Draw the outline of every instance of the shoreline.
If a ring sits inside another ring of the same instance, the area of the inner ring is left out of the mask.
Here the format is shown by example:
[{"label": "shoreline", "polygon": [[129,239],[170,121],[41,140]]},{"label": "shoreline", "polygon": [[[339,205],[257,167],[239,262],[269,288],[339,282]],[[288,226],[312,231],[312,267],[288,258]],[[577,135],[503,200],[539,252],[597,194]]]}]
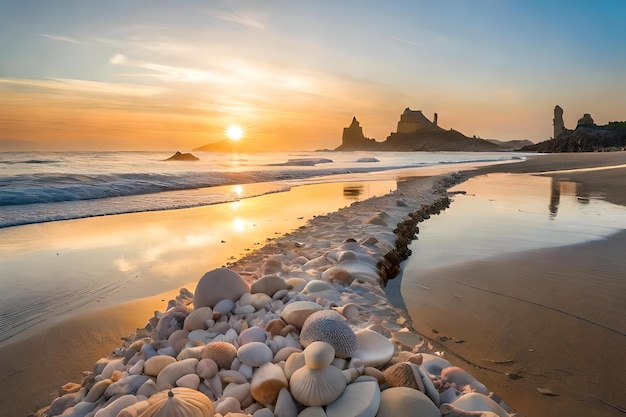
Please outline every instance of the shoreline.
[{"label": "shoreline", "polygon": [[[363,201],[358,203],[357,206],[358,206],[355,210],[359,211],[360,209],[362,215],[364,216],[361,222],[365,219],[371,217],[380,211],[384,209],[384,205],[379,205],[381,199],[388,198],[397,199],[398,196],[392,196],[388,195],[383,197]],[[154,308],[154,302],[158,299],[160,300],[160,304],[156,307],[164,307],[163,303],[165,298],[157,296],[149,299],[137,300],[136,302],[128,303],[129,306],[135,304],[135,307],[140,308],[139,306],[142,305],[146,308],[149,308],[148,305],[152,305]],[[502,165],[497,165],[493,167],[483,168],[476,171],[472,171],[465,174],[471,176],[480,175],[486,171],[493,169],[500,172],[504,171]],[[289,234],[289,239],[295,239],[296,241],[306,239],[308,233],[307,229],[301,229],[296,231],[293,235]],[[99,329],[102,324],[106,324],[106,320],[102,323],[101,317],[99,315],[99,311],[91,313],[89,318],[85,317],[84,318],[90,321],[95,322],[101,322],[96,325]],[[338,213],[332,213],[326,216],[318,216],[318,217],[313,220],[318,223],[317,226],[324,227],[324,222],[328,223],[329,219],[326,217],[328,216],[334,216]],[[245,272],[247,260],[245,262],[246,256],[244,258],[238,261],[233,264],[235,269],[240,268],[242,272]],[[125,317],[139,320],[144,322],[149,316],[136,317],[136,313],[127,312],[130,313],[123,316],[121,314],[120,317]],[[425,186],[419,190],[411,190],[411,192],[415,192],[423,194],[425,193],[428,194],[432,188],[433,183],[430,183],[429,186]],[[267,246],[258,251],[259,253],[255,252],[252,256],[253,260],[256,256],[256,261],[257,261],[267,254],[267,252],[264,256],[263,251]],[[33,338],[29,340],[27,344],[30,344],[36,351],[37,347],[32,345],[43,342],[41,340],[37,340],[36,336],[33,336]],[[338,231],[333,229],[334,230],[328,230],[327,233],[333,234],[341,233],[341,235],[344,239],[350,237],[343,234],[345,230]],[[7,384],[7,379],[15,377],[15,370],[8,377],[3,378],[3,384]],[[440,192],[444,192],[449,187],[450,183],[445,186],[440,186],[439,189]],[[499,391],[498,386],[490,386],[498,395]],[[534,172],[536,164],[534,164],[533,167],[527,167],[522,169],[533,169],[529,172]],[[119,311],[115,312],[116,308],[108,310],[113,314],[118,314],[119,316]],[[432,177],[423,177],[420,179],[427,182],[429,178],[432,180]],[[507,165],[508,166],[516,165],[520,165],[525,162],[521,162]],[[104,340],[103,334],[94,336],[96,337],[100,337]],[[93,327],[90,328],[97,333],[99,331]],[[76,324],[72,324],[72,328],[76,328],[78,326]],[[400,189],[395,193],[403,193]],[[63,347],[62,348],[63,344],[58,348],[62,351]],[[542,159],[546,156],[541,156],[537,157]],[[114,339],[115,339],[115,335],[109,335]],[[77,318],[77,323],[80,322],[80,318]],[[102,333],[107,333],[107,330],[103,330]],[[92,363],[97,358],[92,358]],[[607,163],[607,165],[611,165],[613,163]],[[420,197],[426,198],[422,194]],[[425,204],[420,202],[421,203],[413,203],[416,204]],[[371,200],[379,200],[377,201],[369,201]],[[281,238],[276,240],[279,242]],[[173,294],[170,291],[169,295]],[[72,337],[67,339],[72,340]],[[414,201],[420,201],[419,199]],[[308,224],[307,227],[311,227]],[[69,319],[70,322],[73,319]],[[82,323],[86,323],[83,320]],[[19,369],[17,372],[20,373]],[[345,232],[348,234],[350,232]],[[93,335],[89,337],[94,337]]]}]

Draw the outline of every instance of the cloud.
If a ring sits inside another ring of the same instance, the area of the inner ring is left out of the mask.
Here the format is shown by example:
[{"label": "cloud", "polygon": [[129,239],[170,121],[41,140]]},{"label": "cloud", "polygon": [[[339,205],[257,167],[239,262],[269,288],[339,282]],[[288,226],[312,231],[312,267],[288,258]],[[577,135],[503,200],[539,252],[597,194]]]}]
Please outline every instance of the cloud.
[{"label": "cloud", "polygon": [[45,34],[39,34],[40,36],[57,41],[76,44],[83,44],[83,42],[71,37],[59,35]]},{"label": "cloud", "polygon": [[239,24],[241,25],[258,29],[264,29],[266,28],[265,24],[257,20],[252,19],[252,18],[231,12],[226,11],[214,10],[205,10],[205,14],[211,17],[216,19]]},{"label": "cloud", "polygon": [[150,86],[131,84],[126,84],[102,82],[85,80],[58,78],[50,78],[45,80],[27,79],[0,78],[0,86],[4,85],[16,87],[53,90],[80,93],[85,93],[147,97],[165,93],[166,89],[154,86]]},{"label": "cloud", "polygon": [[398,42],[406,44],[413,46],[421,46],[421,44],[417,42],[411,40],[399,38],[394,36],[390,36],[390,38]]},{"label": "cloud", "polygon": [[116,54],[108,61],[112,64],[117,65],[123,64],[127,62],[126,56],[125,56],[122,54]]}]

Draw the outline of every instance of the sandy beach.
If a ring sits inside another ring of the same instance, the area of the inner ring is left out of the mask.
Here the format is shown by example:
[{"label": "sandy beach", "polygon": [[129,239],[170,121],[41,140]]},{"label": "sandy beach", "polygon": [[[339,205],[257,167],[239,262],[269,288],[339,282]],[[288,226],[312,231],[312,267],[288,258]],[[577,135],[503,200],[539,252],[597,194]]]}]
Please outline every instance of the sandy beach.
[{"label": "sandy beach", "polygon": [[[412,300],[408,307],[415,328],[443,349],[453,353],[459,366],[469,366],[472,373],[506,399],[511,406],[528,416],[555,415],[580,415],[613,416],[623,415],[625,406],[623,393],[626,386],[626,367],[622,359],[626,346],[625,260],[622,254],[626,245],[626,224],[622,223],[621,231],[599,240],[551,248],[523,251],[432,269],[425,268],[411,286],[405,275],[402,288],[404,298]],[[557,154],[541,156],[519,164],[484,168],[468,174],[475,177],[495,172],[524,173],[542,173],[556,180],[578,183],[577,193],[581,198],[596,197],[615,204],[625,204],[626,153],[621,152],[606,154]],[[415,247],[429,242],[423,232]],[[453,189],[464,190],[465,183]]]},{"label": "sandy beach", "polygon": [[[402,288],[402,294],[415,329],[449,354],[445,357],[467,370],[522,414],[530,417],[542,415],[574,415],[583,412],[590,415],[620,415],[625,405],[620,395],[626,386],[624,366],[618,355],[626,349],[623,301],[625,263],[619,255],[626,239],[623,232],[604,240],[546,250],[521,252],[484,261],[434,269],[419,277],[419,284],[430,288],[427,295]],[[114,307],[93,311],[51,324],[47,329],[0,348],[1,407],[8,416],[23,416],[49,403],[56,394],[55,389],[70,381],[80,382],[82,371],[89,370],[97,359],[107,355],[137,328],[143,327],[156,310],[163,311],[167,303],[178,291],[174,291]],[[294,250],[294,244],[362,239],[363,223],[382,211],[398,216],[409,211],[395,206],[400,196],[415,206],[432,203],[436,197],[433,188],[447,188],[431,176],[400,183],[394,194],[359,202],[337,212],[317,217],[299,229],[246,256],[231,267],[243,276],[256,274],[268,255]],[[496,172],[538,173],[579,183],[584,196],[598,197],[623,206],[626,152],[605,154],[543,155],[521,163],[496,165],[465,173],[474,177]],[[545,172],[619,165],[623,167],[602,170],[550,173]],[[468,341],[464,343],[438,342],[440,335]],[[541,323],[524,332],[515,323]],[[537,387],[548,388],[558,396],[538,394]],[[497,341],[483,336],[487,332],[502,335]],[[513,277],[506,282],[497,279],[505,272]],[[522,379],[510,379],[506,373],[517,373]],[[470,279],[459,286],[459,274]],[[563,352],[562,340],[567,340],[568,352]],[[40,356],[38,352],[54,352],[51,356]],[[460,321],[462,317],[472,317],[470,323]],[[385,305],[382,312],[396,311]],[[454,284],[453,294],[448,290]],[[523,348],[513,350],[512,345]]]}]

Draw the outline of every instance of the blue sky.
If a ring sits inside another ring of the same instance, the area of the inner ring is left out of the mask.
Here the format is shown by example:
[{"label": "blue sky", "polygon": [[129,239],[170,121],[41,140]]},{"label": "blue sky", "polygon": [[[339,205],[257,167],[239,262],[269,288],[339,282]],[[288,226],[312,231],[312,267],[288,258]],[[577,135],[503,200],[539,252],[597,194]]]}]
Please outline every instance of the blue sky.
[{"label": "blue sky", "polygon": [[626,118],[626,1],[507,1],[503,0],[449,1],[172,1],[0,0],[0,139],[32,141],[59,149],[83,148],[186,149],[224,138],[224,129],[231,124],[242,125],[248,138],[278,149],[312,149],[338,146],[342,128],[356,115],[368,136],[383,140],[393,130],[404,108],[421,109],[429,117],[437,111],[441,126],[485,138],[547,140],[552,134],[552,110],[557,103],[564,109],[566,126],[573,127],[583,113],[591,113],[598,124]]}]

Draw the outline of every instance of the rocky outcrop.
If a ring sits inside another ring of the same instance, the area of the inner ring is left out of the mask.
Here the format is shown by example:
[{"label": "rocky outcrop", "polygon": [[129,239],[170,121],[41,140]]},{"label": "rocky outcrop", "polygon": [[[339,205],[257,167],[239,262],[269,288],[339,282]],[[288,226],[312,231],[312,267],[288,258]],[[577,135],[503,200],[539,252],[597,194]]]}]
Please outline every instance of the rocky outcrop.
[{"label": "rocky outcrop", "polygon": [[506,150],[498,145],[479,138],[470,138],[453,129],[446,130],[438,126],[437,116],[436,112],[432,122],[419,110],[412,110],[407,107],[401,116],[397,126],[397,131],[390,134],[385,141],[381,142],[366,138],[358,121],[354,117],[349,128],[344,128],[341,145],[334,150],[341,151],[371,150],[382,151],[499,151]]},{"label": "rocky outcrop", "polygon": [[558,137],[565,128],[563,118],[563,109],[558,105],[556,105],[554,109],[554,116],[553,120],[554,134],[553,138],[554,138]]},{"label": "rocky outcrop", "polygon": [[190,153],[182,153],[178,151],[175,154],[165,160],[168,161],[197,161],[200,159]]},{"label": "rocky outcrop", "polygon": [[[591,115],[586,113],[578,121],[576,129],[572,130],[564,128],[562,117],[563,111],[559,106],[555,106],[555,110],[554,127],[555,137],[549,140],[521,148],[522,151],[532,151],[549,153],[562,152],[588,152],[611,151],[618,151],[626,149],[626,122],[610,122],[606,125],[600,126],[596,125]],[[561,128],[557,135],[557,126]]]},{"label": "rocky outcrop", "polygon": [[530,146],[523,147],[521,151],[532,151],[549,153],[562,152],[586,152],[615,151],[626,150],[626,126],[621,127],[609,128],[602,126],[592,126],[590,127],[580,126],[573,130],[564,130],[556,139],[552,139]]},{"label": "rocky outcrop", "polygon": [[353,118],[351,124],[349,127],[343,129],[342,144],[334,150],[341,151],[366,150],[375,150],[379,144],[376,140],[366,138],[363,133],[362,128],[355,116]]}]

